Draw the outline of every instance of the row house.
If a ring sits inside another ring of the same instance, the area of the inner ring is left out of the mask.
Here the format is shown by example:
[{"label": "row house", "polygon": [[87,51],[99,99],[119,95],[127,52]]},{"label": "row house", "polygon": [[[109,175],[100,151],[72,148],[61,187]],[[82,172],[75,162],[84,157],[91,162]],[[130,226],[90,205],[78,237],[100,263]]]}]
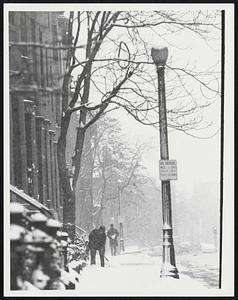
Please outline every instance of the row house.
[{"label": "row house", "polygon": [[[67,31],[67,27],[68,21],[62,12],[21,12],[15,11],[9,13],[9,66],[10,88],[9,102],[10,110],[10,184],[15,187],[56,213],[59,219],[62,219],[62,191],[60,186],[57,161],[57,142],[60,128],[61,110],[61,88],[63,77],[65,70],[65,57],[66,53],[62,46],[64,42]],[[15,201],[14,196],[11,194],[11,201]]]}]

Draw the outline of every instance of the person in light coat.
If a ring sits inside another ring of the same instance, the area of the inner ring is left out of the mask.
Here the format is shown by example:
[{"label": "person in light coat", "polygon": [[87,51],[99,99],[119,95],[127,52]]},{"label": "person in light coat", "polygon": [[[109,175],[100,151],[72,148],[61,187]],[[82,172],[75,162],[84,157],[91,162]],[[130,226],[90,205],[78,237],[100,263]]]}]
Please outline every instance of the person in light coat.
[{"label": "person in light coat", "polygon": [[110,226],[110,228],[107,233],[107,237],[109,238],[109,243],[111,251],[111,255],[114,256],[116,255],[116,251],[118,244],[117,237],[119,236],[119,232],[118,231],[114,226],[112,223]]}]

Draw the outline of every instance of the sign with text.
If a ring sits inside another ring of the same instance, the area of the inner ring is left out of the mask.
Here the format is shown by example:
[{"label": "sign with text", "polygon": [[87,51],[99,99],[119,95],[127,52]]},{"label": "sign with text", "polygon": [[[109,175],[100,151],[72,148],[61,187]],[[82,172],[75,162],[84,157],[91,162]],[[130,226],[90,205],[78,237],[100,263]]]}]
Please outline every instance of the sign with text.
[{"label": "sign with text", "polygon": [[160,160],[159,163],[160,176],[160,180],[164,181],[167,180],[177,180],[177,161],[175,160]]}]

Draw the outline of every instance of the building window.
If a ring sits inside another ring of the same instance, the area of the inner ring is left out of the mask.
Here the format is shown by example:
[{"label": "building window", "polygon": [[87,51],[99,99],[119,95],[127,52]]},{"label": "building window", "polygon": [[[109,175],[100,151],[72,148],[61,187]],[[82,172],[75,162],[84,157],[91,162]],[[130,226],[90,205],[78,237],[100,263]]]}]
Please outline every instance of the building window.
[{"label": "building window", "polygon": [[[33,68],[33,77],[35,82],[37,82],[38,79],[37,64],[38,66],[37,61],[37,50],[35,46],[33,46],[32,49]],[[31,18],[31,40],[34,44],[36,41],[36,23],[34,18]]]},{"label": "building window", "polygon": [[[27,42],[27,30],[26,15],[23,13],[21,13],[20,16],[20,38],[22,42]],[[22,49],[22,54],[25,56],[27,56],[27,46],[23,46]]]},{"label": "building window", "polygon": [[27,29],[26,22],[26,18],[25,14],[21,13],[20,18],[20,31],[21,41],[25,41],[26,43],[27,39]]},{"label": "building window", "polygon": [[48,27],[50,27],[50,12],[49,11],[47,16],[48,18]]},{"label": "building window", "polygon": [[54,84],[53,83],[53,75],[52,66],[50,66],[50,85],[52,88]]},{"label": "building window", "polygon": [[55,109],[54,108],[54,101],[55,101],[53,93],[51,93],[51,102],[52,108],[52,112],[53,114]]},{"label": "building window", "polygon": [[30,196],[34,196],[33,176],[33,170],[32,151],[32,139],[31,134],[32,136],[31,127],[31,118],[30,114],[26,113],[25,116],[25,122],[26,140],[26,146],[27,154],[26,152],[27,158],[27,167],[28,185],[28,193]]},{"label": "building window", "polygon": [[31,38],[32,42],[36,42],[36,23],[34,18],[31,18]]},{"label": "building window", "polygon": [[36,119],[36,138],[37,152],[37,156],[38,174],[38,183],[39,197],[39,201],[42,203],[44,203],[43,194],[43,180],[42,161],[42,146],[41,137],[42,133],[41,122],[39,119]]},{"label": "building window", "polygon": [[[44,48],[40,47],[40,64],[41,80],[41,85],[43,88],[45,84],[44,69],[44,64],[43,53],[43,49]],[[43,42],[43,35],[42,31],[39,31],[39,34],[40,44],[44,43]]]},{"label": "building window", "polygon": [[[52,25],[52,36],[53,46],[55,46],[56,48],[57,44],[57,27],[56,25]],[[54,60],[58,60],[58,51],[55,47],[53,50],[53,58]]]},{"label": "building window", "polygon": [[19,101],[17,97],[15,95],[11,95],[12,115],[12,133],[13,137],[12,138],[13,150],[13,154],[14,174],[14,180],[15,184],[18,188],[22,189],[22,182],[21,169],[21,165],[22,159],[21,161],[20,138],[20,129],[19,112],[19,108],[17,105]]},{"label": "building window", "polygon": [[60,69],[60,74],[62,74],[62,54],[60,49],[59,52],[59,57],[60,65],[59,63]]},{"label": "building window", "polygon": [[9,24],[14,25],[15,25],[15,13],[13,12],[9,12]]},{"label": "building window", "polygon": [[60,102],[61,97],[60,93],[57,93],[53,96],[55,96],[55,108],[56,118],[56,122],[57,126],[60,126],[61,124],[61,105],[60,107],[61,100]]},{"label": "building window", "polygon": [[48,52],[46,47],[45,51],[45,55],[46,65],[46,85],[49,86],[49,81],[48,66]]}]

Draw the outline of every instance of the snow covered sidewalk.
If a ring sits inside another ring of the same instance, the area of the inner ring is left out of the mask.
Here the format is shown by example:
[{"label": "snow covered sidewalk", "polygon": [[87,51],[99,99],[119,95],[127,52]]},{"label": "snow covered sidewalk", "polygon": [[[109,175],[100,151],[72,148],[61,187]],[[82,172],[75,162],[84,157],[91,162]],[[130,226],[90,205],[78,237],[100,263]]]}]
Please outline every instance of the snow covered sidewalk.
[{"label": "snow covered sidewalk", "polygon": [[180,294],[184,292],[188,295],[204,291],[205,295],[208,289],[196,281],[185,275],[180,274],[180,279],[166,278],[160,278],[161,258],[159,257],[150,257],[145,254],[139,253],[135,253],[133,254],[129,254],[119,255],[115,257],[108,257],[109,263],[106,262],[105,268],[101,268],[98,261],[96,266],[89,266],[85,268],[80,277],[80,281],[79,296],[127,296],[133,295],[135,296],[146,295],[150,296],[154,295],[170,295]]}]

